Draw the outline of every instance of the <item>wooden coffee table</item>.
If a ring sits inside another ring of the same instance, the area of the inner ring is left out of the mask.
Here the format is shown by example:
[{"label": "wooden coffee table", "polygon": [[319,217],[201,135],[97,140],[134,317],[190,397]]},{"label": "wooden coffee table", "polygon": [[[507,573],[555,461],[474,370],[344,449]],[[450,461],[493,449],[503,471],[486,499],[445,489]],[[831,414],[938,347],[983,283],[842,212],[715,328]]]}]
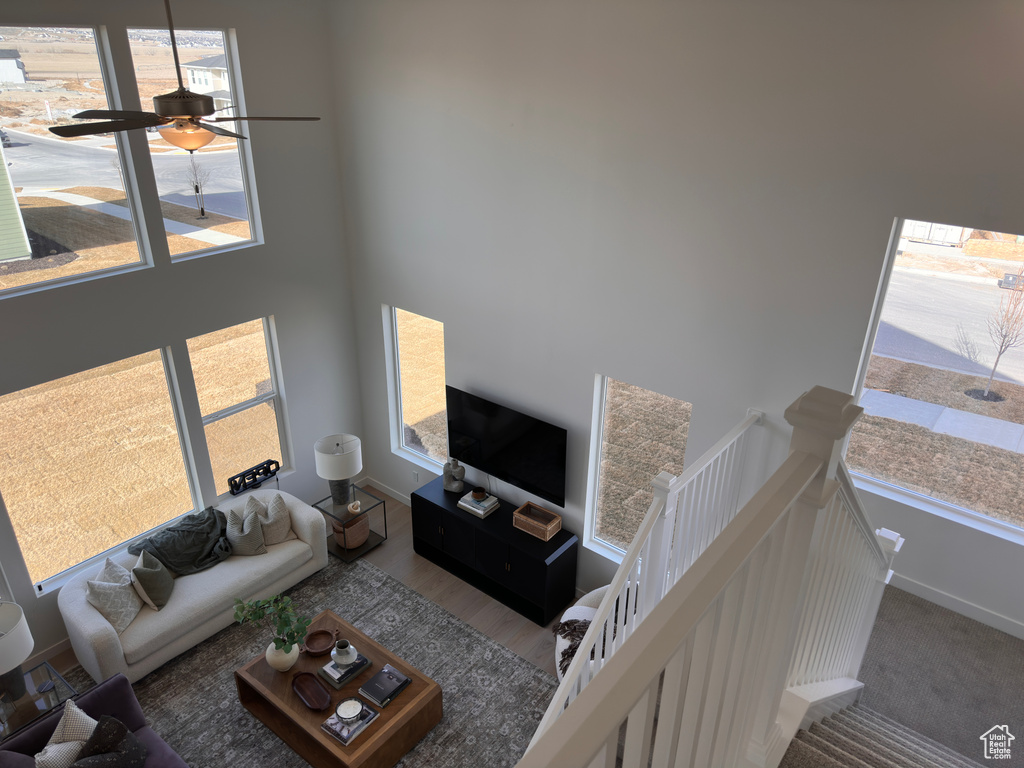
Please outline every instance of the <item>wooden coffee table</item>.
[{"label": "wooden coffee table", "polygon": [[[370,661],[370,665],[338,691],[323,680],[324,687],[331,695],[331,707],[323,711],[314,711],[305,706],[291,687],[293,674],[300,672],[315,672],[330,660],[329,655],[311,657],[303,653],[294,667],[287,672],[277,672],[267,664],[262,654],[236,671],[234,675],[240,702],[296,752],[316,768],[390,768],[438,723],[442,716],[442,691],[438,684],[330,611],[324,611],[313,619],[309,629],[338,629],[340,638],[346,638]],[[358,695],[358,688],[385,664],[390,664],[411,678],[410,685],[383,709],[367,702],[381,714],[347,747],[321,730],[321,723],[329,717],[342,699]]]}]

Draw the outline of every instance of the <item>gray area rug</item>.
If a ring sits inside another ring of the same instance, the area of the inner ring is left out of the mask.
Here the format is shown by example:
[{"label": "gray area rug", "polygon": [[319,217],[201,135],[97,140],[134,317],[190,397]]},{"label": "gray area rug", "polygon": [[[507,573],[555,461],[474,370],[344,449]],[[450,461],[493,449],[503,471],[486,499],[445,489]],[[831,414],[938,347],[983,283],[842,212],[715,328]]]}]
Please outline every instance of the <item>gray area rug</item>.
[{"label": "gray area rug", "polygon": [[997,761],[1002,766],[1024,766],[1024,641],[893,587],[886,587],[877,619],[869,641],[859,680],[865,684],[861,703],[979,763],[985,763],[981,736],[997,725],[1007,725],[1015,738],[1012,759]]},{"label": "gray area rug", "polygon": [[[300,614],[311,617],[328,608],[438,682],[443,690],[444,719],[397,765],[405,767],[442,766],[485,768],[515,765],[522,756],[557,686],[555,677],[529,663],[369,563],[344,564],[332,557],[328,566],[289,591]],[[269,637],[265,628],[251,625],[233,625],[137,682],[133,687],[150,724],[193,768],[264,765],[302,767],[308,764],[239,704],[232,672],[265,649]],[[68,681],[81,692],[93,683],[80,667],[69,672]]]}]

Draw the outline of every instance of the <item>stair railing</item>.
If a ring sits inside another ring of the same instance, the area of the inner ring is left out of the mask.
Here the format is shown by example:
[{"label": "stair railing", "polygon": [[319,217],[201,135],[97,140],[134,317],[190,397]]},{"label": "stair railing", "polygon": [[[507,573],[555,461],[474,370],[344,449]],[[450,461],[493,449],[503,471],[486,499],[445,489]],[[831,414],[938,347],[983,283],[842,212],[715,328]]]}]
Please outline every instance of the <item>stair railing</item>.
[{"label": "stair railing", "polygon": [[[808,615],[833,616],[821,606],[848,602],[857,585],[871,592],[863,579],[831,579],[839,587],[823,592],[815,589],[816,569],[835,549],[823,532],[838,495],[841,507],[857,497],[839,457],[846,434],[862,411],[849,395],[815,386],[785,412],[794,429],[789,458],[682,574],[657,605],[646,606],[647,615],[590,678],[583,695],[554,701],[519,768],[609,766],[770,766],[777,765],[791,738],[782,708],[793,668],[811,669],[801,660],[810,644],[815,657],[846,660],[817,666],[815,675],[845,674],[874,618],[872,600],[861,600],[859,610],[839,610],[839,615],[860,614],[853,624],[853,652],[819,654],[819,646],[839,643],[834,621],[804,623]],[[872,571],[877,576],[877,550],[867,542]],[[572,664],[594,667],[580,652]],[[858,567],[854,556],[839,570]],[[844,542],[851,536],[848,524],[838,540]],[[862,535],[863,521],[852,525]]]},{"label": "stair railing", "polygon": [[762,414],[753,411],[678,477],[663,472],[653,480],[654,498],[557,691],[534,738],[549,726],[623,644],[669,589],[734,516],[739,508],[740,495],[753,427],[761,422]]}]

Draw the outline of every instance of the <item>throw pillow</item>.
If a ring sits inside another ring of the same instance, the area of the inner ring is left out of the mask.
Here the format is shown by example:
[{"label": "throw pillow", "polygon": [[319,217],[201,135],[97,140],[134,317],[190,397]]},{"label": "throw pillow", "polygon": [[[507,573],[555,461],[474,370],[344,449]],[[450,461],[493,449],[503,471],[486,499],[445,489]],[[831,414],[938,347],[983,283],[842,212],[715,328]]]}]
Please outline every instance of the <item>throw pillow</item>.
[{"label": "throw pillow", "polygon": [[133,587],[131,574],[108,557],[96,578],[87,582],[87,599],[113,626],[118,634],[124,631],[142,608],[143,602]]},{"label": "throw pillow", "polygon": [[257,510],[250,510],[248,503],[244,512],[240,513],[235,510],[229,510],[227,521],[227,537],[232,549],[232,554],[246,556],[265,554],[267,550],[265,545],[263,531]]},{"label": "throw pillow", "polygon": [[140,555],[138,562],[132,570],[132,585],[144,603],[148,605],[155,610],[160,610],[168,601],[174,586],[174,580],[170,573],[158,559],[145,549]]},{"label": "throw pillow", "polygon": [[262,525],[264,540],[268,546],[280,543],[291,538],[296,538],[291,529],[291,515],[286,503],[280,494],[275,494],[272,499],[264,514],[260,514],[260,520]]},{"label": "throw pillow", "polygon": [[71,768],[80,752],[97,727],[97,721],[79,709],[73,700],[68,700],[62,715],[46,746],[35,758],[36,768]]},{"label": "throw pillow", "polygon": [[84,745],[73,768],[142,768],[146,762],[147,749],[135,734],[131,732],[125,724],[110,715],[102,715],[92,735]]}]

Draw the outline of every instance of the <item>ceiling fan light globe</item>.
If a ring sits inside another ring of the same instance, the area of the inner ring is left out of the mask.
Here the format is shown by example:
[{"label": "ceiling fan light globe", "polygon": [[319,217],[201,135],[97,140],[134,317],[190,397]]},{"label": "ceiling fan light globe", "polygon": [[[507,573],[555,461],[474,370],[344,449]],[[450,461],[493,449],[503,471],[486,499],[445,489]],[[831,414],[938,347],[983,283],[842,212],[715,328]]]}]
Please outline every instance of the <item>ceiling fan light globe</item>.
[{"label": "ceiling fan light globe", "polygon": [[185,120],[178,120],[173,123],[158,129],[159,135],[174,146],[190,151],[196,150],[211,143],[215,137],[214,134]]}]

